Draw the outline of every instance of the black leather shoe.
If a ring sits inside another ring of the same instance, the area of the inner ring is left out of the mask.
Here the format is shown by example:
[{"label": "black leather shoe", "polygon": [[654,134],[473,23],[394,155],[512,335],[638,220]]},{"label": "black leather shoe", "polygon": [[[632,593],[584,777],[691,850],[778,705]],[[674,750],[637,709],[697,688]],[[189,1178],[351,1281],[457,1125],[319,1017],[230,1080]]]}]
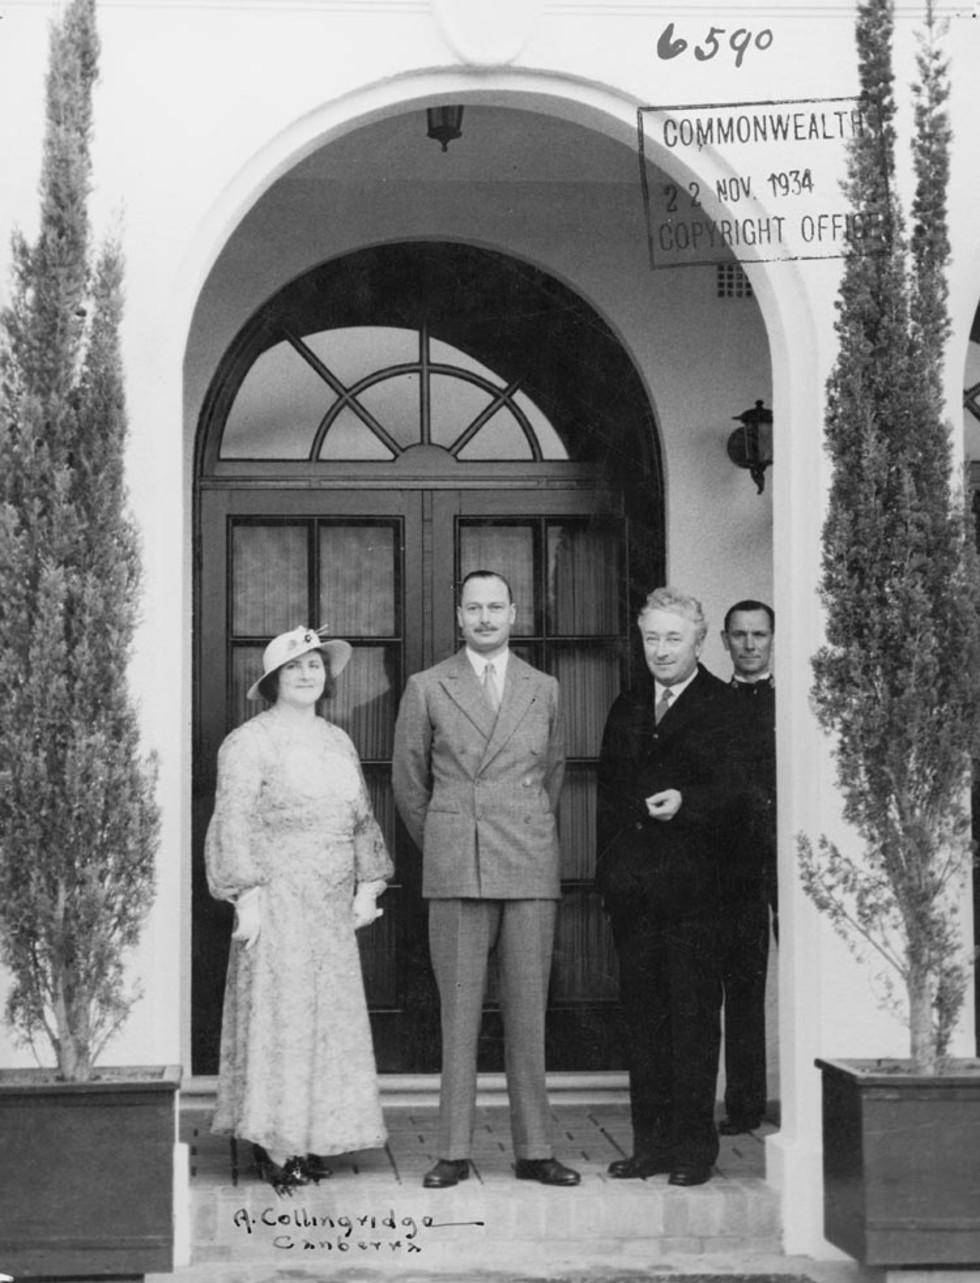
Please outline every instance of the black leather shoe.
[{"label": "black leather shoe", "polygon": [[553,1157],[545,1159],[517,1159],[514,1168],[517,1179],[534,1180],[546,1185],[559,1186],[573,1186],[579,1184],[581,1178],[578,1172],[564,1165]]},{"label": "black leather shoe", "polygon": [[635,1155],[627,1158],[615,1160],[608,1165],[608,1174],[617,1179],[645,1179],[653,1175],[666,1174],[673,1170],[675,1165],[670,1161],[639,1155]]},{"label": "black leather shoe", "polygon": [[670,1172],[668,1184],[678,1186],[696,1186],[706,1183],[711,1177],[711,1168],[704,1166],[679,1166]]},{"label": "black leather shoe", "polygon": [[454,1186],[460,1181],[467,1179],[470,1173],[470,1164],[469,1159],[439,1159],[435,1165],[424,1176],[422,1185],[426,1188],[444,1188]]},{"label": "black leather shoe", "polygon": [[303,1161],[303,1167],[309,1177],[315,1182],[332,1177],[333,1171],[326,1157],[312,1153],[308,1153]]},{"label": "black leather shoe", "polygon": [[762,1119],[758,1117],[747,1117],[730,1115],[722,1119],[718,1125],[718,1130],[721,1135],[730,1136],[756,1131],[762,1124]]}]

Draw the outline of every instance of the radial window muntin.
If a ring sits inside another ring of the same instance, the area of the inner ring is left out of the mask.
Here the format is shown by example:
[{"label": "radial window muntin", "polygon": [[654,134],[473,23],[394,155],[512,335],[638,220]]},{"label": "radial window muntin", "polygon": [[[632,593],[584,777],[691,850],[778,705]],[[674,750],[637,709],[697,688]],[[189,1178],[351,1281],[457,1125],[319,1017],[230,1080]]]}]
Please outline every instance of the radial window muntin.
[{"label": "radial window muntin", "polygon": [[[510,383],[445,340],[432,340],[425,325],[417,329],[393,326],[346,326],[299,336],[284,331],[282,339],[265,350],[247,372],[229,408],[219,456],[228,460],[356,460],[393,461],[416,447],[435,447],[458,460],[517,461],[568,460],[567,450],[548,419],[514,379]],[[289,375],[299,369],[289,357],[296,354],[319,382]],[[393,359],[404,355],[410,339],[415,349],[415,360]],[[324,404],[316,404],[321,388]]]}]

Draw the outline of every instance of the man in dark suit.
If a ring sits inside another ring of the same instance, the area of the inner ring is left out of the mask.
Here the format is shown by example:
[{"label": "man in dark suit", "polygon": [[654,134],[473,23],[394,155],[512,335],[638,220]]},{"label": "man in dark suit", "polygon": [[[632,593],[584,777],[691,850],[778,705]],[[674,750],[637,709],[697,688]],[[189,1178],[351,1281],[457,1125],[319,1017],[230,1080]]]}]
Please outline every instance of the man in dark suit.
[{"label": "man in dark suit", "polygon": [[764,1118],[767,1102],[765,1002],[771,914],[772,928],[778,937],[776,885],[775,771],[775,694],[771,668],[775,613],[766,603],[743,599],[727,611],[721,636],[734,668],[731,684],[737,695],[742,728],[737,750],[747,763],[747,790],[743,823],[738,828],[739,839],[722,868],[723,915],[721,937],[721,955],[724,1002],[725,1115],[718,1127],[722,1134],[733,1135],[756,1129]]},{"label": "man in dark suit", "polygon": [[560,881],[556,813],[565,764],[558,683],[509,652],[508,641],[516,610],[507,580],[493,571],[475,571],[462,584],[457,616],[465,645],[456,655],[409,679],[395,724],[393,791],[403,821],[423,854],[423,896],[429,900],[429,943],[442,1012],[442,1064],[438,1163],[423,1177],[426,1188],[450,1187],[469,1175],[476,1088],[477,1051],[489,956],[496,954],[516,1176],[550,1185],[578,1185],[579,1174],[554,1159],[550,1135],[550,1114],[545,1085],[545,1015]]},{"label": "man in dark suit", "polygon": [[714,1110],[720,1042],[721,987],[717,951],[719,872],[741,788],[739,768],[730,751],[737,712],[733,691],[698,662],[707,628],[700,602],[674,588],[659,588],[649,596],[637,620],[649,676],[616,700],[607,719],[598,768],[598,887],[610,917],[619,960],[621,1001],[626,1029],[633,1133],[633,1155],[610,1164],[609,1173],[615,1178],[640,1178],[668,1172],[670,1184],[688,1186],[707,1182],[719,1149]]}]

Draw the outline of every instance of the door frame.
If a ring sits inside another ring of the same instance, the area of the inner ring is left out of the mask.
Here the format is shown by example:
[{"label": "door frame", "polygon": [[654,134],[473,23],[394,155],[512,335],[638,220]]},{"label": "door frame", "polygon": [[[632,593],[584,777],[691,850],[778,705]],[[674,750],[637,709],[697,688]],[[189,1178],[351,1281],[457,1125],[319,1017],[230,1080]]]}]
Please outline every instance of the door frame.
[{"label": "door frame", "polygon": [[[218,749],[229,729],[231,681],[227,640],[230,627],[230,534],[234,520],[304,521],[317,518],[400,519],[402,528],[397,570],[402,588],[402,688],[409,675],[459,649],[455,604],[457,578],[455,521],[469,516],[486,519],[615,516],[623,521],[624,557],[629,557],[629,531],[623,496],[582,477],[579,467],[574,478],[551,477],[544,487],[527,479],[522,487],[483,474],[480,485],[454,485],[443,475],[436,485],[431,475],[397,487],[241,484],[202,485],[198,505],[198,609],[196,613],[192,865],[192,1043],[195,1071],[213,1058],[206,1043],[213,1020],[216,987],[220,985],[227,962],[230,908],[208,896],[202,842],[213,803]],[[419,892],[413,872],[417,860],[406,859],[407,835],[396,817],[395,851],[398,867],[398,892],[408,898]],[[399,1030],[405,1004],[402,999],[395,1008],[371,1013],[379,1035],[387,1025],[392,1032],[381,1040],[404,1048],[412,1045],[411,1029]],[[400,947],[405,948],[404,930],[414,932],[406,960],[421,947],[414,935],[424,931],[424,914],[398,914]],[[548,1012],[556,1033],[574,1028],[576,1007]],[[494,1012],[489,1016],[485,1045],[496,1044]],[[422,556],[406,556],[406,549],[422,549]],[[590,1019],[590,1029],[601,1023]]]}]

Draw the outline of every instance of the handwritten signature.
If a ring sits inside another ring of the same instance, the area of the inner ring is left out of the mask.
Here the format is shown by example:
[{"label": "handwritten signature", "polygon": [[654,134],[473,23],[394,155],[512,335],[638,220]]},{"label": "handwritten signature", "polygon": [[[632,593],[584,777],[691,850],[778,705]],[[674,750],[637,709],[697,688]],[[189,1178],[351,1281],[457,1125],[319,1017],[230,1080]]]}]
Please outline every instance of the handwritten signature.
[{"label": "handwritten signature", "polygon": [[270,1206],[255,1215],[246,1208],[239,1208],[232,1216],[233,1225],[248,1235],[272,1231],[271,1246],[281,1250],[359,1252],[384,1254],[403,1252],[410,1254],[422,1252],[423,1232],[461,1226],[484,1227],[485,1221],[439,1221],[428,1215],[417,1218],[408,1215],[397,1217],[393,1209],[382,1215],[329,1215],[313,1212],[303,1205],[286,1211]]}]

